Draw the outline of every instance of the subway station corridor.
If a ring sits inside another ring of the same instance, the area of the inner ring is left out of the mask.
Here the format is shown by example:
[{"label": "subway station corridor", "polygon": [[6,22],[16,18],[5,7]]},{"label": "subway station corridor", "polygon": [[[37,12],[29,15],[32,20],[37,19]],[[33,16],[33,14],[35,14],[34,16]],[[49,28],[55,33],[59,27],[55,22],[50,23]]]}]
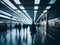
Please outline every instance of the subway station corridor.
[{"label": "subway station corridor", "polygon": [[60,45],[60,0],[0,0],[0,45]]}]

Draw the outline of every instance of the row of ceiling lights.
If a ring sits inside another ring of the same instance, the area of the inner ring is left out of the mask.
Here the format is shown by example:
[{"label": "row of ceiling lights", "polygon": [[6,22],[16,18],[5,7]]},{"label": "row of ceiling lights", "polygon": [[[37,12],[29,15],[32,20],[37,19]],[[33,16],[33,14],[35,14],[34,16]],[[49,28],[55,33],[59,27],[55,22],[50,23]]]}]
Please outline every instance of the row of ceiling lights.
[{"label": "row of ceiling lights", "polygon": [[[0,11],[0,17],[7,18],[7,19],[11,19],[10,16],[11,18],[12,16],[12,20],[16,20],[17,17],[15,16],[13,16],[10,14],[1,10]],[[3,16],[3,14],[4,14],[4,15]],[[5,17],[5,15],[6,15],[6,16]]]},{"label": "row of ceiling lights", "polygon": [[35,22],[37,11],[39,7],[38,5],[36,7],[36,4],[39,4],[40,2],[40,0],[35,0],[34,3],[35,4],[34,9],[34,22]]},{"label": "row of ceiling lights", "polygon": [[[15,10],[22,15],[24,15],[24,14],[25,12],[25,14],[29,19],[30,21],[28,22],[32,23],[32,20],[29,15],[25,9],[23,5],[19,6],[19,7],[24,13],[23,13],[19,10]],[[18,0],[14,0],[14,1],[16,4],[20,4],[22,3]]]},{"label": "row of ceiling lights", "polygon": [[[18,9],[8,0],[3,0],[4,2],[8,4],[11,8],[16,9]],[[35,20],[37,11],[38,10],[38,6],[34,6],[35,11],[34,12],[34,18],[35,16],[34,20]],[[24,13],[27,15],[28,15],[28,14],[26,10],[23,10],[24,9],[26,9],[22,6],[18,6],[21,8],[19,9],[22,9]],[[49,8],[50,10],[51,6],[47,6],[46,9],[47,10],[44,10],[42,14],[48,11]],[[48,3],[50,4],[54,4],[56,1],[57,0],[52,0]],[[22,3],[18,0],[14,0],[14,1],[16,4],[20,4]],[[39,4],[40,2],[40,0],[35,0],[34,4]],[[17,11],[17,12],[23,15],[25,15],[19,10],[15,10]],[[29,17],[30,16],[28,16],[28,17]],[[41,17],[41,16],[40,15],[40,17]],[[31,19],[31,18],[30,17],[30,19]],[[39,21],[39,18],[38,19]]]},{"label": "row of ceiling lights", "polygon": [[[25,14],[30,20],[31,22],[32,20],[29,15],[25,9],[23,5],[19,6],[19,7]],[[16,4],[20,4],[22,3],[18,0],[14,0],[14,1]],[[20,14],[25,15],[19,10],[18,9],[18,13],[22,13]]]},{"label": "row of ceiling lights", "polygon": [[[13,9],[18,9],[8,0],[2,0],[7,4]],[[24,10],[22,9],[26,9],[22,6],[19,6],[20,9],[23,10],[23,11],[28,17],[28,19],[29,17],[31,21],[27,20],[28,21],[31,23],[32,20],[28,14],[26,10]],[[14,0],[14,1],[16,4],[20,4],[22,3],[18,0]],[[24,16],[25,16],[20,10],[16,10],[17,12]]]},{"label": "row of ceiling lights", "polygon": [[[43,12],[36,21],[37,23],[38,21],[44,14],[45,13],[53,6],[47,6]],[[52,5],[56,2],[56,0],[52,0],[48,3]]]}]

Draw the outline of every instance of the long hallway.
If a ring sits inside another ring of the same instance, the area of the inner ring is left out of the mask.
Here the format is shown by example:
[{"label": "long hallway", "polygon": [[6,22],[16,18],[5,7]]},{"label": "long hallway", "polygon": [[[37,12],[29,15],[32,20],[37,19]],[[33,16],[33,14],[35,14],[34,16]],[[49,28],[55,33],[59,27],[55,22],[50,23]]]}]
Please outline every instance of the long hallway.
[{"label": "long hallway", "polygon": [[0,0],[0,45],[60,45],[60,0]]}]

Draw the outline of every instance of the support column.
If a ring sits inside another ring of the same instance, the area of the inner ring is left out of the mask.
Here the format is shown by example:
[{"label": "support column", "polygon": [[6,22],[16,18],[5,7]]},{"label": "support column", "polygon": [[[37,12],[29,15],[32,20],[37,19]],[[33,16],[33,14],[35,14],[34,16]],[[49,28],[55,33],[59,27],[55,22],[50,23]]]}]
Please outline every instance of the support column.
[{"label": "support column", "polygon": [[46,31],[48,34],[48,17],[47,13],[45,14],[46,18]]}]

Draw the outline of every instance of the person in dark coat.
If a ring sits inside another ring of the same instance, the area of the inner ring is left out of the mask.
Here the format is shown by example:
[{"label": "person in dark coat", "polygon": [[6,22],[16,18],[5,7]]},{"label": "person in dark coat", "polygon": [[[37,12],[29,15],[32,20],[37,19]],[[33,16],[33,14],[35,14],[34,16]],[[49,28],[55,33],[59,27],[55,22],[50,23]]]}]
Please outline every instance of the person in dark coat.
[{"label": "person in dark coat", "polygon": [[34,22],[33,23],[30,27],[31,36],[32,34],[33,36],[36,32],[36,28]]},{"label": "person in dark coat", "polygon": [[27,28],[26,27],[25,23],[24,25],[23,23],[23,29]]},{"label": "person in dark coat", "polygon": [[32,40],[32,45],[33,45],[34,41],[34,38],[37,31],[36,32],[36,27],[34,23],[34,21],[30,27],[30,29]]},{"label": "person in dark coat", "polygon": [[16,31],[18,27],[16,23],[15,25]]},{"label": "person in dark coat", "polygon": [[21,24],[18,25],[19,32],[20,32],[21,26]]}]

